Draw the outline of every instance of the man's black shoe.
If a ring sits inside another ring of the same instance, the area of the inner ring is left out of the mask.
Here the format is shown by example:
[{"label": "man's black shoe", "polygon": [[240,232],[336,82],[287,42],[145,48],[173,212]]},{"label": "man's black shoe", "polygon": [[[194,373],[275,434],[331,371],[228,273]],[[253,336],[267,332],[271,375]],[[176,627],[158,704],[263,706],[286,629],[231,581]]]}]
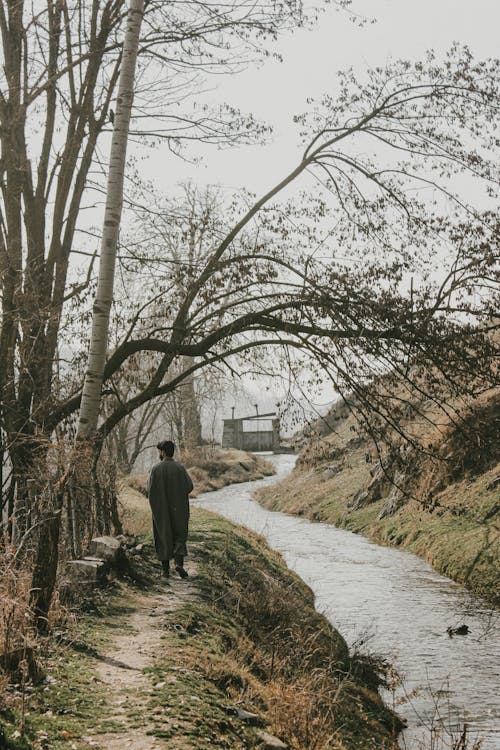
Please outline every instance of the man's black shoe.
[{"label": "man's black shoe", "polygon": [[180,577],[184,579],[188,577],[188,574],[184,567],[179,565],[176,565],[175,568]]}]

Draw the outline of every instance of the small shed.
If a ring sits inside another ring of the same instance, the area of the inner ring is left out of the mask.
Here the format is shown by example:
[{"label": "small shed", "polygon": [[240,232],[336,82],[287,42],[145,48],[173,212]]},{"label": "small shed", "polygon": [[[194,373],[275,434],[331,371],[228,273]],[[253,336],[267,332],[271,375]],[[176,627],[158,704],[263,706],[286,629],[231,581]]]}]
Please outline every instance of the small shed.
[{"label": "small shed", "polygon": [[259,414],[256,406],[256,414],[238,418],[234,418],[234,408],[232,418],[223,420],[222,448],[235,448],[241,450],[253,452],[278,452],[280,448],[280,423],[279,418],[275,412]]}]

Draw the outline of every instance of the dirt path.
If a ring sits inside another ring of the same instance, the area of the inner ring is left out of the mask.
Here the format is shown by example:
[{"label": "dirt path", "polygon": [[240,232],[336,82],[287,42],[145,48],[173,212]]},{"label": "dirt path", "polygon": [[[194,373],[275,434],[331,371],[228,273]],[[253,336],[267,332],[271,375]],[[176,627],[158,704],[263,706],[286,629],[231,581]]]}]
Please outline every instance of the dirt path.
[{"label": "dirt path", "polygon": [[[102,718],[108,726],[110,721],[114,726],[113,731],[104,733],[95,732],[82,738],[86,745],[101,750],[160,750],[167,747],[167,741],[154,737],[151,733],[158,724],[158,708],[153,714],[147,704],[155,685],[155,676],[144,671],[153,666],[161,650],[161,642],[163,631],[163,615],[177,609],[183,602],[196,598],[196,586],[192,578],[183,581],[173,574],[161,592],[137,596],[137,608],[123,625],[123,634],[117,637],[96,668],[96,678],[106,686],[107,702],[102,708]],[[195,566],[192,562],[189,567],[191,577],[195,572]]]}]

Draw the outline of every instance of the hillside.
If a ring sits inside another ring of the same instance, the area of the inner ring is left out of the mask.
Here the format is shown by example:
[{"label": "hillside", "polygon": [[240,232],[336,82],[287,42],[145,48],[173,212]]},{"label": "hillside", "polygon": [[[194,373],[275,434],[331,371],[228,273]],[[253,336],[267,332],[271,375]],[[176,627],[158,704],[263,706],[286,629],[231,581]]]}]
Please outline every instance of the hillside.
[{"label": "hillside", "polygon": [[292,475],[283,482],[259,493],[259,499],[266,507],[300,515],[360,533],[382,544],[404,547],[426,559],[435,569],[498,604],[500,587],[499,521],[500,501],[500,390],[474,400],[472,406],[462,412],[459,425],[439,414],[435,403],[427,402],[407,410],[408,418],[400,421],[398,427],[413,439],[414,445],[397,438],[393,429],[385,446],[379,443],[377,449],[369,436],[360,434],[355,418],[343,404],[336,405],[303,442],[303,447]]}]

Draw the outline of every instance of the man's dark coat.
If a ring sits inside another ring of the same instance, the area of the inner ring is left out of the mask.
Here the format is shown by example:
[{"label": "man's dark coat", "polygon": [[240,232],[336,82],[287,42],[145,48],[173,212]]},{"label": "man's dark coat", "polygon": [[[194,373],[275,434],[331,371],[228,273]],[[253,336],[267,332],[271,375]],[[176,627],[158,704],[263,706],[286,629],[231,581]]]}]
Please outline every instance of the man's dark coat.
[{"label": "man's dark coat", "polygon": [[152,512],[154,538],[157,555],[160,560],[168,560],[177,555],[183,556],[187,554],[186,546],[189,518],[189,501],[188,496],[193,488],[193,483],[186,470],[182,465],[171,458],[166,458],[153,466],[148,483],[148,496]]}]

